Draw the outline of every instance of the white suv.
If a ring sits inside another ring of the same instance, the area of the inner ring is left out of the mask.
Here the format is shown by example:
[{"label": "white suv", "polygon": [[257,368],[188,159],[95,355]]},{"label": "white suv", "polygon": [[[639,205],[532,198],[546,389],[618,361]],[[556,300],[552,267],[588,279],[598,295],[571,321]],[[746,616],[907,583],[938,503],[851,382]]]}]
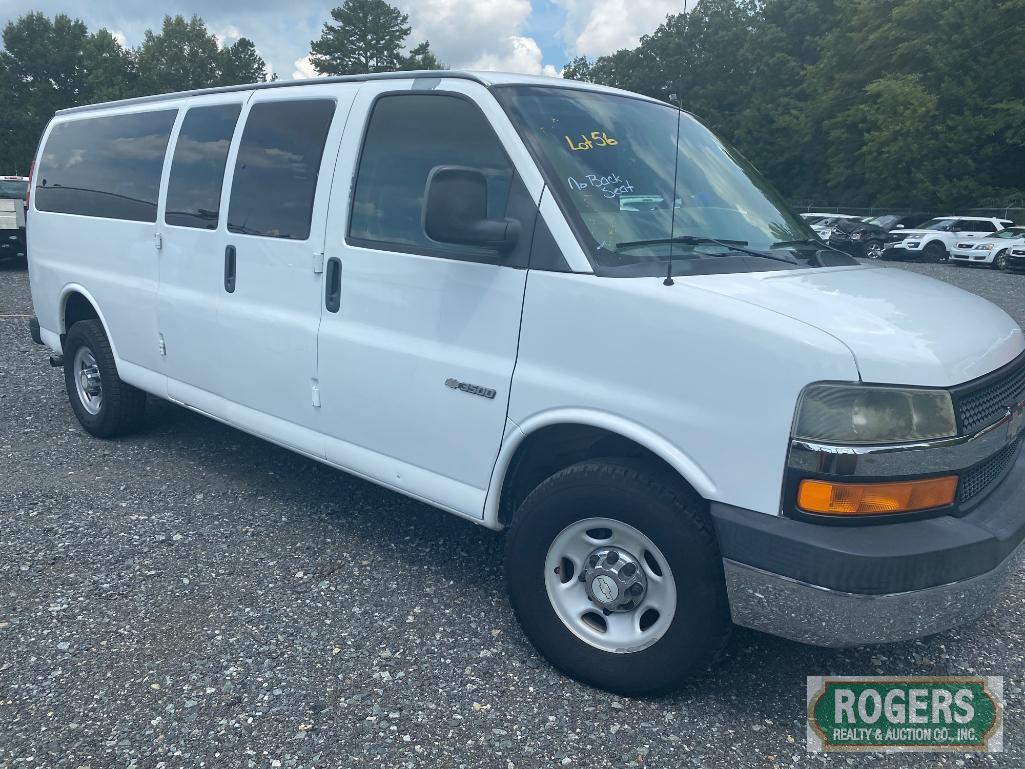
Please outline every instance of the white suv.
[{"label": "white suv", "polygon": [[958,241],[973,238],[985,237],[1014,225],[1012,221],[1004,219],[985,217],[964,217],[948,216],[933,219],[923,224],[920,228],[890,233],[890,239],[884,251],[884,258],[911,258],[933,262],[945,261]]},{"label": "white suv", "polygon": [[962,239],[958,238],[951,252],[951,262],[959,266],[970,264],[983,264],[999,270],[1006,270],[1010,251],[1013,247],[1025,245],[1025,227],[1013,226],[982,238]]},{"label": "white suv", "polygon": [[[57,113],[42,137],[36,161],[28,245],[36,340],[49,346],[63,372],[71,409],[86,432],[105,439],[142,427],[148,395],[176,403],[489,528],[508,529],[503,566],[511,604],[529,639],[561,669],[591,684],[632,695],[670,689],[717,657],[734,623],[819,645],[855,645],[924,636],[970,621],[994,602],[1025,536],[1025,336],[1008,314],[980,297],[913,272],[869,266],[823,245],[756,172],[687,112],[650,98],[558,79],[448,71],[286,81],[80,107]],[[461,573],[459,554],[443,546],[430,554],[418,590]]]}]

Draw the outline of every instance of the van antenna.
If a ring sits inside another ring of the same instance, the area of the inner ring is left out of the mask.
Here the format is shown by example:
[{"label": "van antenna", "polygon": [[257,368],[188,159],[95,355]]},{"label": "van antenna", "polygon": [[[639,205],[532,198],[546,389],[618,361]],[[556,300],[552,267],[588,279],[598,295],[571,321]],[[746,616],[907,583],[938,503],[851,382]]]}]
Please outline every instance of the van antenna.
[{"label": "van antenna", "polygon": [[674,93],[669,95],[670,101],[677,107],[677,131],[674,155],[674,180],[670,203],[671,207],[671,220],[669,252],[666,277],[663,283],[666,287],[674,285],[672,272],[674,251],[676,199],[679,165],[679,144],[682,116],[677,95]]}]

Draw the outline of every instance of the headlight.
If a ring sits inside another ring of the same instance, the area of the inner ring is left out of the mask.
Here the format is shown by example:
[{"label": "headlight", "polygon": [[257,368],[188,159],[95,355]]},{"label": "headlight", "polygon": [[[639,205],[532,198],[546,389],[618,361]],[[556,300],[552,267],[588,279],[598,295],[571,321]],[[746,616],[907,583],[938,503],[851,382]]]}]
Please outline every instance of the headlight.
[{"label": "headlight", "polygon": [[988,251],[993,249],[994,245],[989,243],[984,244],[980,244],[975,246],[975,250],[981,250]]},{"label": "headlight", "polygon": [[948,392],[940,390],[919,390],[857,385],[838,385],[823,384],[807,386],[801,398],[795,422],[794,435],[799,439],[845,444],[900,443],[956,436],[957,429],[952,400]]},{"label": "headlight", "polygon": [[856,232],[851,235],[852,240],[861,240],[865,237],[864,233],[858,232]]}]

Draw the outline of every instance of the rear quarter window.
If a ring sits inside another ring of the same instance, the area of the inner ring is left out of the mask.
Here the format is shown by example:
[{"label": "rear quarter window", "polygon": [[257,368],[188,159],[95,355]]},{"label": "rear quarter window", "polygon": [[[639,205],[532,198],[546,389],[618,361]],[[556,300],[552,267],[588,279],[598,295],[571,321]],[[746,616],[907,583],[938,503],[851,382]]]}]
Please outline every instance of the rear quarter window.
[{"label": "rear quarter window", "polygon": [[170,133],[178,110],[169,110],[93,117],[60,123],[53,127],[44,148],[36,175],[34,202],[36,210],[142,222],[155,222],[162,169]]}]

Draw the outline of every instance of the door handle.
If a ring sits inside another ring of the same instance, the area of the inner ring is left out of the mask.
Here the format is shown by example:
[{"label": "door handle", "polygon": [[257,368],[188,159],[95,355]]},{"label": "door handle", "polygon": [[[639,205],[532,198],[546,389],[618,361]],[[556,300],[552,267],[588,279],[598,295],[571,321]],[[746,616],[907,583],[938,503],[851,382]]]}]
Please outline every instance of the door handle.
[{"label": "door handle", "polygon": [[325,273],[325,308],[332,313],[336,313],[340,310],[341,278],[342,266],[339,258],[333,257],[328,260]]},{"label": "door handle", "polygon": [[234,293],[236,284],[236,248],[232,244],[225,247],[224,276],[224,290],[229,293]]}]

